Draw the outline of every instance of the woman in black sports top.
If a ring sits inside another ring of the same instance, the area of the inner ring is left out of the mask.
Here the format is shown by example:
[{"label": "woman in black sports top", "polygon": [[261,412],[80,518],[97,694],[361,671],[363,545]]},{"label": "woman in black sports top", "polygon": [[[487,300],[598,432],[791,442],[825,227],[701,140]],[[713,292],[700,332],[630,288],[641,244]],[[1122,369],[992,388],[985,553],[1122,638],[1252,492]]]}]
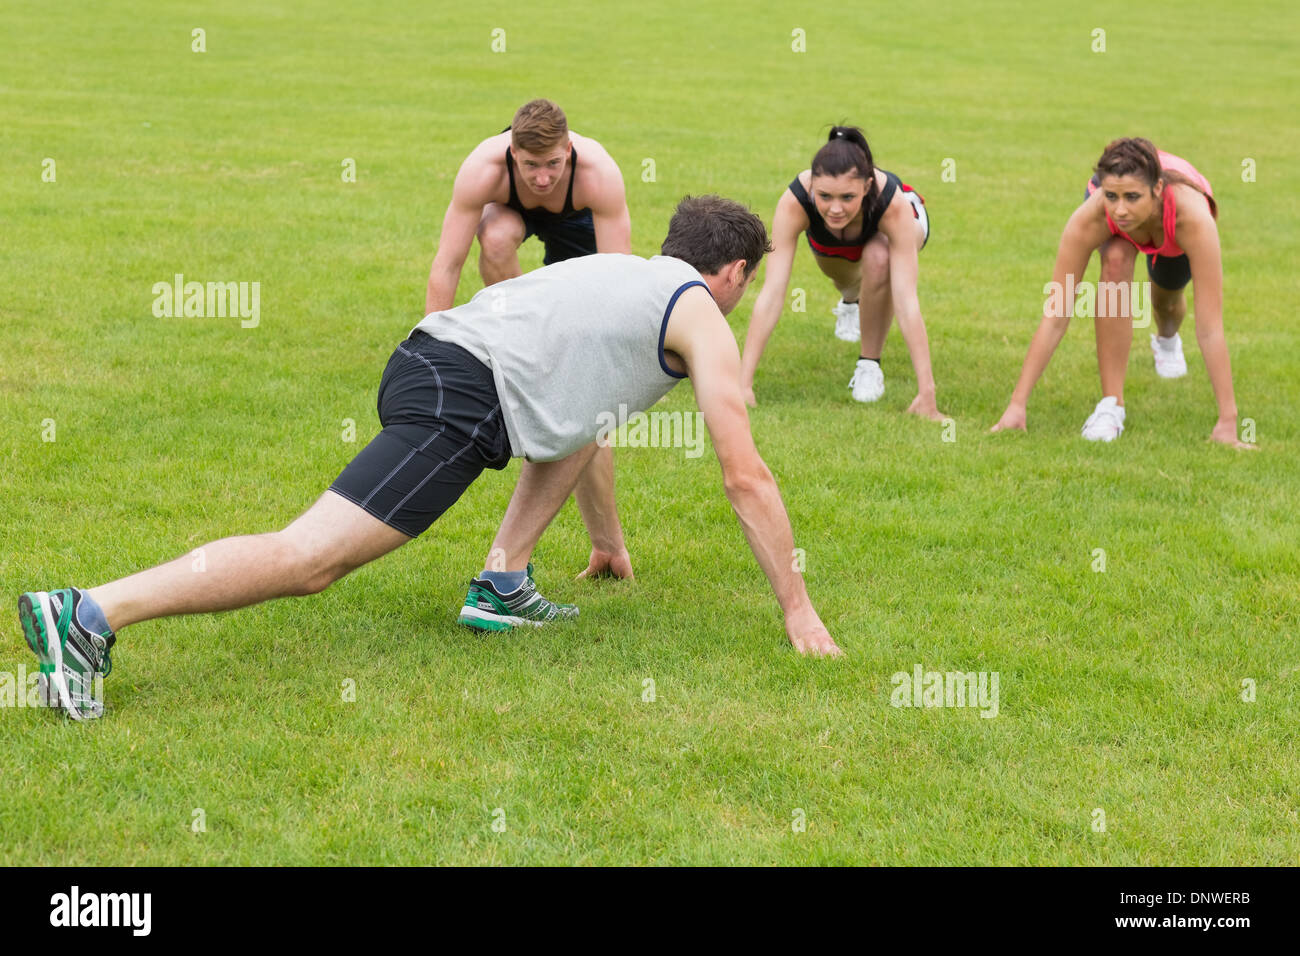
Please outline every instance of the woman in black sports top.
[{"label": "woman in black sports top", "polygon": [[866,138],[858,127],[835,127],[808,169],[798,175],[779,199],[772,227],[773,252],[768,258],[764,283],[753,310],[742,357],[742,379],[749,404],[756,404],[753,391],[754,377],[761,355],[782,311],[800,233],[804,233],[818,267],[837,287],[843,300],[836,308],[838,336],[849,325],[862,349],[849,385],[855,401],[876,402],[884,393],[880,356],[893,313],[897,313],[900,331],[908,347],[918,382],[918,393],[907,411],[935,420],[944,418],[937,408],[927,334],[917,298],[918,253],[928,240],[929,226],[923,199],[893,174],[875,167]]}]

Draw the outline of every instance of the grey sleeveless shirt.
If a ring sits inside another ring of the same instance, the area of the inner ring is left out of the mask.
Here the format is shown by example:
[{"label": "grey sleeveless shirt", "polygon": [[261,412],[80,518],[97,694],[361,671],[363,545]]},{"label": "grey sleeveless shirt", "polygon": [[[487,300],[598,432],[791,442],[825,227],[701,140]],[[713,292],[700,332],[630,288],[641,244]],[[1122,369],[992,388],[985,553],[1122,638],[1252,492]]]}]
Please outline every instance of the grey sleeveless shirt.
[{"label": "grey sleeveless shirt", "polygon": [[627,414],[648,409],[685,376],[672,371],[663,359],[663,336],[672,306],[687,287],[704,284],[698,271],[682,260],[658,255],[648,260],[633,255],[597,254],[566,260],[482,289],[466,304],[427,316],[414,328],[464,348],[492,370],[513,455],[541,462],[561,459],[596,439],[601,426],[625,406]]}]

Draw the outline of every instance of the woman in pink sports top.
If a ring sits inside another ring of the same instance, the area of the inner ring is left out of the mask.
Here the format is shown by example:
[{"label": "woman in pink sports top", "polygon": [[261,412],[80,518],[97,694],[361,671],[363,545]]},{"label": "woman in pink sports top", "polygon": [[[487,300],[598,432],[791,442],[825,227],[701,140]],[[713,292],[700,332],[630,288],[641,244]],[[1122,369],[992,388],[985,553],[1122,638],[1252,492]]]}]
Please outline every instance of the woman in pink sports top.
[{"label": "woman in pink sports top", "polygon": [[1123,389],[1133,331],[1131,291],[1137,253],[1146,253],[1151,305],[1159,334],[1150,336],[1157,374],[1165,378],[1180,378],[1187,370],[1178,333],[1187,311],[1184,289],[1189,281],[1195,285],[1196,335],[1219,408],[1211,439],[1239,448],[1254,448],[1238,440],[1236,406],[1228,352],[1223,332],[1221,252],[1216,223],[1217,209],[1209,182],[1185,160],[1159,151],[1145,138],[1114,140],[1101,155],[1083,203],[1072,213],[1062,236],[1042,320],[1033,338],[1008,407],[991,430],[1026,429],[1027,401],[1066,330],[1075,306],[1075,292],[1083,290],[1083,276],[1093,250],[1100,252],[1101,270],[1095,297],[1095,325],[1098,361],[1103,397],[1083,426],[1083,438],[1105,441],[1116,439],[1124,428],[1125,413]]}]

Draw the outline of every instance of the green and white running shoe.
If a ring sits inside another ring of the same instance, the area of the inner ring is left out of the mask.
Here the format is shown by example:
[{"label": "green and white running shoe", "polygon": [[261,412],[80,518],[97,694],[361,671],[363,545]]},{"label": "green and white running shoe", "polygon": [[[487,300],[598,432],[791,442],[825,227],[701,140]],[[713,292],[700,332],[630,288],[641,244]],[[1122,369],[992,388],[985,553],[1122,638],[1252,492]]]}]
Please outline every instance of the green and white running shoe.
[{"label": "green and white running shoe", "polygon": [[468,594],[460,614],[459,623],[482,631],[505,631],[524,625],[539,627],[551,622],[575,619],[579,613],[578,606],[570,604],[556,604],[538,594],[533,576],[533,565],[527,565],[525,581],[517,590],[502,595],[490,581],[477,577],[471,581]]},{"label": "green and white running shoe", "polygon": [[49,706],[65,710],[75,720],[99,718],[103,713],[102,679],[109,674],[112,666],[109,652],[115,641],[113,633],[99,634],[82,627],[76,616],[76,609],[84,594],[74,587],[48,592],[30,592],[22,594],[18,601],[19,618],[27,642],[40,661],[38,685],[42,698]]}]

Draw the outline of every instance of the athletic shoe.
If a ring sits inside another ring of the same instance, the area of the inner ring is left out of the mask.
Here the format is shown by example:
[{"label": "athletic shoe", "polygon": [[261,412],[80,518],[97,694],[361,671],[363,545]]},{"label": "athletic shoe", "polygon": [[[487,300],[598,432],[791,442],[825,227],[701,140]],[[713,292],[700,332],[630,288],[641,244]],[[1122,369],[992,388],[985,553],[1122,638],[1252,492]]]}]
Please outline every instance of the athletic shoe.
[{"label": "athletic shoe", "polygon": [[1183,352],[1180,336],[1176,332],[1171,341],[1162,339],[1153,334],[1151,336],[1151,346],[1154,357],[1156,373],[1162,378],[1171,379],[1182,377],[1187,374],[1187,365]]},{"label": "athletic shoe", "polygon": [[517,589],[507,594],[500,593],[491,581],[477,577],[471,580],[468,594],[460,614],[459,623],[482,631],[506,631],[522,625],[540,626],[552,622],[577,618],[579,608],[571,604],[555,604],[537,593],[536,584],[532,577],[533,565],[527,565],[525,582]]},{"label": "athletic shoe", "polygon": [[865,359],[859,359],[856,364],[854,373],[848,385],[852,392],[852,397],[855,401],[867,403],[879,400],[883,395],[885,389],[883,376],[883,372],[878,363]]},{"label": "athletic shoe", "polygon": [[849,303],[841,300],[832,310],[832,314],[837,318],[834,332],[837,339],[854,342],[860,341],[859,307],[857,303]]},{"label": "athletic shoe", "polygon": [[1092,414],[1086,421],[1082,429],[1082,437],[1088,440],[1109,442],[1119,437],[1124,428],[1125,409],[1117,404],[1117,398],[1108,396],[1100,401]]},{"label": "athletic shoe", "polygon": [[39,689],[45,702],[51,707],[62,708],[75,720],[99,718],[103,713],[102,678],[111,672],[110,650],[116,639],[112,633],[99,634],[82,627],[75,612],[84,594],[75,587],[49,592],[29,592],[21,595],[18,602],[19,619],[27,642],[40,661]]}]

